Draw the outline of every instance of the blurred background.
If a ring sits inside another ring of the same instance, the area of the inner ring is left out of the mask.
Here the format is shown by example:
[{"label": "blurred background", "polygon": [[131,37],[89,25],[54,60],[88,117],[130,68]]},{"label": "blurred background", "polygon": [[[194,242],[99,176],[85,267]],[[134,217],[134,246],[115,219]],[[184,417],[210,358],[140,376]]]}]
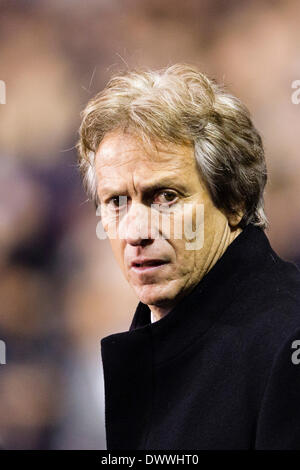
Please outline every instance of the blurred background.
[{"label": "blurred background", "polygon": [[8,449],[105,449],[104,396],[100,339],[108,334],[128,330],[138,301],[113,259],[107,240],[96,238],[97,215],[82,190],[76,166],[75,146],[81,110],[89,99],[104,86],[112,73],[124,68],[139,65],[158,68],[178,62],[198,64],[202,71],[222,82],[248,106],[264,140],[269,177],[266,193],[266,210],[271,225],[267,233],[275,250],[284,258],[300,264],[300,200],[298,189],[300,184],[299,131],[300,106],[292,103],[292,82],[300,78],[300,4],[298,0],[266,1],[220,0],[10,0],[0,0],[0,79],[6,83],[6,104],[0,104],[0,299],[0,338],[6,342],[6,365],[0,365],[0,447]]}]

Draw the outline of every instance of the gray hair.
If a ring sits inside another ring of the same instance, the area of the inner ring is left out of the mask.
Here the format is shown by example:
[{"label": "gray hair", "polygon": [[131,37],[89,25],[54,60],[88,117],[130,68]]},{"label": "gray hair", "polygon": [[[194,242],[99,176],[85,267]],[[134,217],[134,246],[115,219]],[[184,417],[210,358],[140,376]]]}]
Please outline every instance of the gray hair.
[{"label": "gray hair", "polygon": [[111,131],[118,129],[128,130],[148,141],[160,140],[181,144],[193,145],[198,168],[215,206],[229,214],[238,214],[242,210],[243,216],[239,224],[242,228],[251,223],[265,229],[268,223],[264,210],[264,190],[267,179],[267,173],[262,140],[251,120],[249,110],[240,100],[227,92],[224,88],[192,66],[183,64],[177,64],[161,70],[151,71],[142,69],[122,72],[112,77],[105,88],[92,99],[81,113],[82,121],[79,132],[80,137],[77,144],[78,154],[78,166],[86,192],[97,208],[99,203],[95,167],[95,154],[104,135]]}]

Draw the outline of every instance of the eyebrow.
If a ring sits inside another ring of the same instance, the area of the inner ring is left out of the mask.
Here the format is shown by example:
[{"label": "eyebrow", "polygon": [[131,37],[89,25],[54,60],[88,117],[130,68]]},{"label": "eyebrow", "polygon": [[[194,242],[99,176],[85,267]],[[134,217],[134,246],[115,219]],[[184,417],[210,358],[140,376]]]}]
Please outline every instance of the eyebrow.
[{"label": "eyebrow", "polygon": [[[173,178],[165,177],[167,178],[162,178],[151,183],[147,184],[141,184],[140,188],[142,193],[146,194],[162,188],[170,187],[178,188],[178,190],[186,191],[187,189],[185,185],[179,182],[174,182]],[[110,193],[113,194],[118,194],[123,192],[119,188],[111,186],[102,186],[101,189],[102,190],[104,194]]]}]

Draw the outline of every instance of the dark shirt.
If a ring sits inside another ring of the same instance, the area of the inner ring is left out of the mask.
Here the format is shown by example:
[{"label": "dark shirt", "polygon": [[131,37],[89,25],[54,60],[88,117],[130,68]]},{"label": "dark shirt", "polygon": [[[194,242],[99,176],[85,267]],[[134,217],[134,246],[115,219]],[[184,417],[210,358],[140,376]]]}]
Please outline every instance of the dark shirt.
[{"label": "dark shirt", "polygon": [[168,450],[235,449],[300,449],[300,365],[292,357],[300,359],[294,341],[300,340],[300,273],[295,265],[280,258],[273,250],[264,231],[250,223],[229,246],[223,255],[191,292],[185,297],[163,319],[150,323],[150,307],[139,302],[129,331],[110,335],[101,340],[102,360],[104,366],[107,450],[125,449]]}]

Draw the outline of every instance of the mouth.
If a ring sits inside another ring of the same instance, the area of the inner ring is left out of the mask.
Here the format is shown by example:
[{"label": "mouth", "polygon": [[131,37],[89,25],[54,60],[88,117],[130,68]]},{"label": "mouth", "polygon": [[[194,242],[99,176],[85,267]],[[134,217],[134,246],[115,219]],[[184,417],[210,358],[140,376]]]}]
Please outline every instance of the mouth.
[{"label": "mouth", "polygon": [[147,262],[139,263],[132,263],[131,268],[134,272],[139,273],[152,272],[160,269],[167,264],[168,264],[168,262],[160,260],[152,260]]}]

